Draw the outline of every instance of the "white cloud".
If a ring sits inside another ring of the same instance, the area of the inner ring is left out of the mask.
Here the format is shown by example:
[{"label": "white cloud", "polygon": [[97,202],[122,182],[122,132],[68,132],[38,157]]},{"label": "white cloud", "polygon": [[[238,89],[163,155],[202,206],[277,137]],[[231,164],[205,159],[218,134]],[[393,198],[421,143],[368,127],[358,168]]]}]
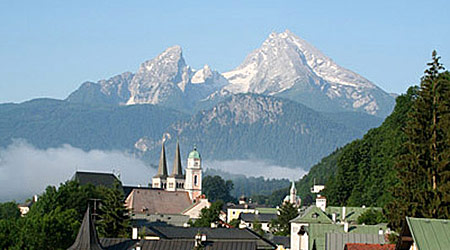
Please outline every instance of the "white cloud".
[{"label": "white cloud", "polygon": [[87,152],[69,145],[65,145],[59,148],[51,148],[44,150],[38,149],[22,140],[15,141],[6,148],[0,148],[0,201],[11,200],[22,200],[35,194],[43,192],[48,185],[57,185],[71,178],[76,170],[105,172],[120,171],[122,183],[135,185],[139,184],[146,185],[151,181],[151,177],[157,172],[142,161],[128,154],[118,151],[108,151],[94,150]]},{"label": "white cloud", "polygon": [[204,163],[204,167],[207,168],[217,169],[234,174],[242,174],[248,176],[270,178],[274,178],[278,179],[285,178],[291,180],[297,180],[307,173],[307,172],[300,168],[289,168],[281,166],[273,165],[264,161],[260,160],[230,160],[228,161],[212,161]]}]

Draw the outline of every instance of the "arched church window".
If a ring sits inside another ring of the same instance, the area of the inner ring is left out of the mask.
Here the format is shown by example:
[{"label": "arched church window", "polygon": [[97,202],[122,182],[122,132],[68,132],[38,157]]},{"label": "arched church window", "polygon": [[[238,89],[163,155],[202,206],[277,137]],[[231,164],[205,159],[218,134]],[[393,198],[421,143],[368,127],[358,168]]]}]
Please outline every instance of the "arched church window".
[{"label": "arched church window", "polygon": [[194,177],[194,185],[197,186],[198,184],[198,178],[196,174]]}]

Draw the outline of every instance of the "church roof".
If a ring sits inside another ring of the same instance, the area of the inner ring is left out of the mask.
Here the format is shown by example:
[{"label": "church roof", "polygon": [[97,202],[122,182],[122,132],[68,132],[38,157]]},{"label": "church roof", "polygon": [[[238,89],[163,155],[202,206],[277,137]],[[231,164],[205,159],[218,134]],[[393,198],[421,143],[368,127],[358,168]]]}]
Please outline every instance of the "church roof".
[{"label": "church roof", "polygon": [[192,204],[188,192],[184,191],[168,191],[159,189],[139,188],[135,188],[130,194],[127,198],[125,202],[128,209],[130,209],[132,213],[151,214],[179,214]]},{"label": "church roof", "polygon": [[99,241],[95,227],[91,217],[91,214],[89,205],[85,214],[75,242],[73,244],[68,250],[103,250],[103,249],[100,244]]},{"label": "church roof", "polygon": [[120,180],[113,174],[112,173],[90,172],[81,171],[77,171],[72,178],[72,180],[74,180],[80,183],[80,185],[84,185],[91,184],[95,186],[104,186],[109,188],[113,188],[114,187],[114,183],[117,181],[121,184]]},{"label": "church roof", "polygon": [[163,140],[161,152],[158,169],[157,175],[153,176],[156,177],[167,177],[168,173],[167,172],[167,167],[165,151],[164,141]]},{"label": "church roof", "polygon": [[196,149],[195,145],[193,151],[190,152],[188,158],[199,159],[201,159],[201,157],[198,151],[197,152],[197,147]]},{"label": "church roof", "polygon": [[175,156],[172,173],[170,176],[173,177],[180,178],[184,178],[181,161],[180,153],[180,149],[178,141],[177,140],[176,153],[175,151]]}]

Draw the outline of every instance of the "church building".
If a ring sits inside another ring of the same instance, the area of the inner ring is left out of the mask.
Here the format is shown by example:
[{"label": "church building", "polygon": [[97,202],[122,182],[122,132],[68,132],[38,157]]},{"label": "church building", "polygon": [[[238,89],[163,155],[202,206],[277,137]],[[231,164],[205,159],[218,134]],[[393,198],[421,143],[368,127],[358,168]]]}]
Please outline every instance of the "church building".
[{"label": "church building", "polygon": [[163,141],[157,174],[152,179],[152,188],[156,188],[163,189],[167,191],[187,191],[190,199],[193,200],[201,195],[202,189],[202,178],[201,157],[195,146],[192,152],[190,152],[187,161],[187,167],[184,175],[181,160],[180,149],[178,141],[177,143],[174,161],[171,175],[168,175],[165,151],[165,146]]}]

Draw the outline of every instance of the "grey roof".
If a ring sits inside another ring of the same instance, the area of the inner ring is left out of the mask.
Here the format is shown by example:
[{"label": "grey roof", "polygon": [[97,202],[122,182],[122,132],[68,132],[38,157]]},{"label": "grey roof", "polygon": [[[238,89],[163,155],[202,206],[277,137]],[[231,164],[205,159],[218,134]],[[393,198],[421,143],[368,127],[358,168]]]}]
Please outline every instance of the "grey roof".
[{"label": "grey roof", "polygon": [[[194,239],[175,239],[167,240],[169,239],[151,240],[140,240],[142,241],[128,239],[124,238],[102,238],[100,240],[105,250],[129,250],[134,249],[139,241],[142,250],[192,250],[194,247]],[[205,250],[254,250],[258,249],[255,242],[237,241],[206,241],[204,244]]]},{"label": "grey roof", "polygon": [[72,180],[74,180],[80,183],[80,185],[84,185],[91,184],[95,186],[105,186],[109,188],[113,188],[116,181],[121,185],[120,181],[115,175],[111,173],[91,172],[77,171],[72,178]]},{"label": "grey roof", "polygon": [[70,250],[101,250],[103,249],[99,243],[99,242],[96,230],[91,217],[91,214],[89,205],[85,214],[80,228],[76,239],[72,246],[67,249]]},{"label": "grey roof", "polygon": [[168,173],[167,171],[167,167],[165,151],[164,141],[163,140],[161,152],[158,169],[157,175],[154,176],[156,177],[167,177]]},{"label": "grey roof", "polygon": [[183,174],[182,166],[181,162],[180,151],[179,142],[177,141],[176,151],[175,156],[172,173],[170,176],[177,178],[181,178],[184,179],[185,177]]},{"label": "grey roof", "polygon": [[195,235],[199,233],[206,234],[208,239],[213,241],[217,240],[222,241],[248,241],[255,242],[258,249],[272,249],[276,248],[276,245],[268,240],[262,237],[248,228],[243,229],[235,228],[195,228],[191,227],[187,228],[183,227],[173,227],[156,226],[152,227],[149,227],[150,233],[157,235],[162,238],[169,239],[194,239]]},{"label": "grey roof", "polygon": [[145,227],[154,226],[183,226],[189,222],[189,216],[180,214],[148,214],[150,215],[144,214],[133,214],[132,217],[132,224],[138,226],[138,227],[147,226]]},{"label": "grey roof", "polygon": [[126,238],[101,238],[100,241],[101,244],[105,250],[129,250],[134,249],[135,245],[139,241]]},{"label": "grey roof", "polygon": [[253,213],[240,213],[239,218],[244,221],[248,222],[252,222],[256,220],[257,220],[260,222],[269,222],[272,220],[277,218],[277,214],[261,213],[257,214]]},{"label": "grey roof", "polygon": [[376,234],[362,234],[342,233],[326,233],[326,237],[325,250],[340,250],[344,249],[346,243],[358,243],[379,244],[384,244],[386,243],[384,235]]},{"label": "grey roof", "polygon": [[290,248],[290,237],[288,236],[278,236],[270,234],[266,234],[265,237],[269,240],[277,245],[282,245],[285,249]]},{"label": "grey roof", "polygon": [[[143,241],[141,249],[144,250],[190,250],[194,249],[194,239],[188,239],[190,240],[185,239],[167,240],[162,239],[157,241]],[[214,242],[208,241],[204,243],[204,248],[202,249],[209,250],[256,250],[257,248],[256,243],[254,242],[227,241],[216,241]]]}]

